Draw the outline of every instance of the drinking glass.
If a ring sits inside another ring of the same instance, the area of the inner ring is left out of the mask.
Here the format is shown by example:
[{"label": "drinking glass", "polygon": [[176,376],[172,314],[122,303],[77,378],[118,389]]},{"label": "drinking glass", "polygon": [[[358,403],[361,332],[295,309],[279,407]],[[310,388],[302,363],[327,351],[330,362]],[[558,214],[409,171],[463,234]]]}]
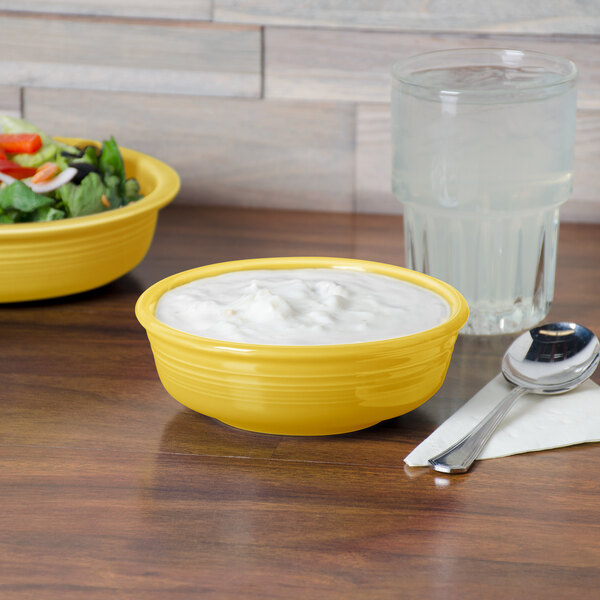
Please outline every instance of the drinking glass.
[{"label": "drinking glass", "polygon": [[395,197],[403,204],[406,258],[407,266],[451,283],[467,298],[471,316],[461,334],[496,334],[516,332],[533,327],[547,315],[553,300],[560,207],[570,196],[575,128],[577,67],[569,60],[540,53],[502,49],[462,49],[431,52],[410,58],[393,66],[392,107],[393,167],[392,184]]}]

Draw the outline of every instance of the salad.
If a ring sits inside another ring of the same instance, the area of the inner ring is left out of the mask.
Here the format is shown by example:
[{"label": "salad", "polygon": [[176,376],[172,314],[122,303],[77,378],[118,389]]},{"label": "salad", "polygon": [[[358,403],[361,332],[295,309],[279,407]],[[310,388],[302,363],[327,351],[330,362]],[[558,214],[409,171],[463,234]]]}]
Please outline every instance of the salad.
[{"label": "salad", "polygon": [[27,121],[7,116],[0,115],[0,224],[24,222],[50,221],[98,213],[126,205],[141,198],[139,182],[133,178],[126,178],[122,157],[114,138],[103,141],[101,149],[90,145],[83,148],[74,147],[55,140]]}]

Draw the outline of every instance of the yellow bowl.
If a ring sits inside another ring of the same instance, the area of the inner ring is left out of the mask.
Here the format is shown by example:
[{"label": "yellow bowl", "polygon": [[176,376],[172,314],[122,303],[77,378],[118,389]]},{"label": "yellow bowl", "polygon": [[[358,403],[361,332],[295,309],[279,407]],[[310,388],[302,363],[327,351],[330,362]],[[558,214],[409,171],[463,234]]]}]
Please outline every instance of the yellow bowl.
[{"label": "yellow bowl", "polygon": [[[358,430],[411,411],[429,399],[440,387],[444,380],[458,332],[468,318],[468,306],[463,297],[450,285],[420,273],[392,265],[352,259],[315,257],[257,259],[227,262],[193,269],[169,277],[148,288],[140,297],[136,305],[136,316],[147,332],[159,376],[167,392],[185,406],[238,428],[265,433],[295,435],[330,435]],[[228,272],[255,269],[291,269],[296,268],[330,268],[382,274],[421,286],[440,295],[450,305],[450,316],[445,322],[431,329],[407,336],[380,341],[333,345],[293,346],[259,345],[217,341],[178,331],[160,322],[155,316],[156,303],[166,291],[200,278],[213,276]]]},{"label": "yellow bowl", "polygon": [[[5,224],[0,225],[0,302],[15,302],[44,299],[86,291],[113,281],[128,272],[141,262],[150,246],[156,225],[159,210],[172,200],[179,190],[179,178],[175,171],[161,161],[133,150],[121,148],[127,177],[134,177],[139,181],[144,198],[127,206],[97,214],[49,222]],[[78,146],[98,143],[87,140],[68,138],[57,138],[67,143]]]}]

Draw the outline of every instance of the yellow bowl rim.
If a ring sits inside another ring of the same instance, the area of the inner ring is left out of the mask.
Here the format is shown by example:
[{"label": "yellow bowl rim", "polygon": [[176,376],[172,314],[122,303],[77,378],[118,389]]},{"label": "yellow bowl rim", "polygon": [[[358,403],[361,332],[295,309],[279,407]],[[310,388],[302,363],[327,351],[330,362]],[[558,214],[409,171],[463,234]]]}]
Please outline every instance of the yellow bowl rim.
[{"label": "yellow bowl rim", "polygon": [[[391,347],[413,346],[425,342],[455,335],[467,321],[469,310],[466,300],[456,289],[447,283],[416,271],[390,264],[359,259],[316,256],[300,257],[272,257],[237,260],[215,263],[187,270],[167,277],[155,283],[143,292],[136,302],[135,313],[138,320],[148,333],[175,338],[184,345],[199,348],[208,347],[226,351],[269,354],[275,355],[294,350],[295,356],[337,352],[361,353],[367,351],[385,350]],[[388,275],[425,288],[442,296],[449,304],[450,316],[442,323],[432,328],[406,336],[373,341],[344,344],[314,345],[283,345],[253,344],[223,341],[207,338],[184,332],[164,324],[155,317],[155,307],[160,297],[169,290],[197,279],[237,270],[270,269],[319,268],[338,268]]]},{"label": "yellow bowl rim", "polygon": [[[131,160],[151,168],[156,178],[156,186],[151,192],[139,200],[119,208],[96,214],[45,222],[0,224],[0,237],[28,237],[43,233],[45,234],[85,228],[121,220],[149,211],[158,210],[170,202],[176,195],[180,188],[180,179],[175,170],[160,160],[138,151],[123,147],[119,147],[124,160]],[[56,140],[75,146],[88,145],[100,146],[99,142],[82,138],[69,138],[55,137]]]}]

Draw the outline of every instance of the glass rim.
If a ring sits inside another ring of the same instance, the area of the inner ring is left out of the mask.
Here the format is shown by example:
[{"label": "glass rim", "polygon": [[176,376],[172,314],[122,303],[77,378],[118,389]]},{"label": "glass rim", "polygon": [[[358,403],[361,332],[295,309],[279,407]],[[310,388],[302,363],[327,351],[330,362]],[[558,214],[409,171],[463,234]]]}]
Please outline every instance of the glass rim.
[{"label": "glass rim", "polygon": [[[545,60],[563,68],[555,73],[562,76],[550,83],[546,82],[534,82],[522,86],[522,90],[546,89],[567,84],[575,80],[578,75],[578,69],[574,62],[567,58],[543,52],[530,50],[520,50],[504,47],[477,47],[475,48],[456,48],[430,51],[413,55],[397,62],[392,65],[391,72],[394,82],[420,89],[450,94],[462,94],[493,95],[499,93],[499,89],[480,90],[471,88],[467,89],[457,86],[451,86],[443,87],[414,81],[410,76],[418,70],[406,71],[407,67],[422,60],[426,62],[428,58],[452,56],[461,54],[481,56],[485,53],[492,54],[504,53],[515,56],[525,57],[530,56]],[[433,62],[428,66],[435,67],[435,63]]]}]

